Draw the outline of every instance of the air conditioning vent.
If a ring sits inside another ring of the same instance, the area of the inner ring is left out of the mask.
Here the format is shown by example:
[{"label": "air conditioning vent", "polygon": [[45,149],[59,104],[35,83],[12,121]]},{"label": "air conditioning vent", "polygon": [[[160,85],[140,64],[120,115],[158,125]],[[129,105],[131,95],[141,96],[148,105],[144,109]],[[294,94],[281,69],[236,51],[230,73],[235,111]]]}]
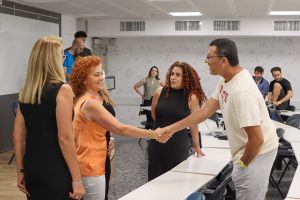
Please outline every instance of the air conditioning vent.
[{"label": "air conditioning vent", "polygon": [[145,21],[121,21],[120,24],[120,30],[121,32],[134,31],[145,31]]},{"label": "air conditioning vent", "polygon": [[196,31],[201,30],[201,22],[199,21],[175,21],[175,31]]},{"label": "air conditioning vent", "polygon": [[300,31],[300,26],[299,28],[300,22],[300,21],[274,21],[274,31]]},{"label": "air conditioning vent", "polygon": [[240,21],[214,21],[214,31],[239,31],[240,29]]}]

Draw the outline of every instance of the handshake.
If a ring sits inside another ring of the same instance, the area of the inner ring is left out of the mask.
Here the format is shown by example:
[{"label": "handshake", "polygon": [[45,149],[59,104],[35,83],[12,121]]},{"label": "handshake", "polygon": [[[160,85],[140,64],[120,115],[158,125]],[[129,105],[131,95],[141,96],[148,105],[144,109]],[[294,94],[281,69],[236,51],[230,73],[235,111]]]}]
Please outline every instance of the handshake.
[{"label": "handshake", "polygon": [[173,134],[171,132],[168,128],[157,128],[157,129],[153,131],[151,129],[152,134],[150,135],[154,136],[150,138],[152,139],[156,139],[155,140],[161,143],[165,143],[171,138]]}]

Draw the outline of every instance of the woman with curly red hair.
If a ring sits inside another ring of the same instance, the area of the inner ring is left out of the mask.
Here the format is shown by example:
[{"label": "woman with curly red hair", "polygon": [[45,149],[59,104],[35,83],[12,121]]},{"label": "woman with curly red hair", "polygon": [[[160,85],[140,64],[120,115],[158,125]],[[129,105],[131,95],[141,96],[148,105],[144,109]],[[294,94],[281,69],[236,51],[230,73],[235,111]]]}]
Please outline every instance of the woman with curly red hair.
[{"label": "woman with curly red hair", "polygon": [[[154,120],[154,129],[164,127],[174,123],[184,118],[190,114],[198,110],[206,100],[206,97],[202,89],[199,76],[192,66],[185,62],[179,62],[177,61],[171,65],[167,73],[165,86],[157,89],[154,94],[151,110],[152,116]],[[188,131],[186,128],[185,130],[179,131],[180,134],[174,134],[172,138],[165,144],[160,144],[154,140],[150,140],[148,151],[149,156],[148,175],[148,179],[149,181],[170,170],[184,160],[189,156]],[[199,141],[198,126],[196,124],[190,127],[193,143],[193,151],[202,157],[204,154],[200,147]]]},{"label": "woman with curly red hair", "polygon": [[70,83],[76,97],[74,106],[75,114],[73,122],[74,133],[75,137],[77,158],[79,162],[82,179],[83,184],[86,192],[84,196],[84,200],[103,200],[105,195],[105,164],[107,153],[107,144],[105,135],[107,130],[126,136],[130,136],[139,138],[160,139],[154,131],[137,128],[129,125],[125,125],[121,123],[106,110],[103,105],[103,96],[100,92],[104,90],[104,82],[103,71],[100,57],[94,56],[87,56],[76,60],[71,73]]}]

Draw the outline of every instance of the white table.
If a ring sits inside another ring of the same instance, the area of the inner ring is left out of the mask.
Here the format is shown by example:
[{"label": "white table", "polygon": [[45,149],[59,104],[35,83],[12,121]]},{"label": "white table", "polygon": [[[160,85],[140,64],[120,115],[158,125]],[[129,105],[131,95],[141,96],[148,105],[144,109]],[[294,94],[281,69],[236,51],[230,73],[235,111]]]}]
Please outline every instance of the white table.
[{"label": "white table", "polygon": [[196,174],[184,173],[174,172],[170,171],[166,173],[147,183],[119,199],[122,200],[183,200],[192,193],[196,191],[205,185],[214,178],[213,176]]},{"label": "white table", "polygon": [[200,132],[201,134],[202,149],[203,148],[216,148],[225,149],[229,149],[229,145],[228,140],[219,140],[218,138],[214,137],[211,135],[203,134]]},{"label": "white table", "polygon": [[172,169],[171,170],[171,171],[176,172],[180,172],[196,174],[209,175],[215,176],[228,164],[231,159],[231,154],[229,150],[229,149],[206,148],[202,148],[203,152],[207,155],[205,156],[197,157],[193,155]]},{"label": "white table", "polygon": [[151,111],[151,106],[140,106],[140,109],[147,110],[147,111]]},{"label": "white table", "polygon": [[276,128],[284,128],[282,129],[287,128],[291,128],[292,126],[282,123],[272,120],[272,121],[274,124]]},{"label": "white table", "polygon": [[295,111],[283,110],[278,110],[280,114],[280,115],[289,117],[290,116],[294,115],[295,114],[300,114],[300,112]]},{"label": "white table", "polygon": [[286,127],[282,129],[286,130],[285,131],[283,136],[284,138],[285,139],[290,142],[300,142],[300,129],[295,128],[293,127],[286,128],[288,127]]},{"label": "white table", "polygon": [[289,189],[287,196],[289,198],[300,198],[300,186],[299,188],[300,184],[300,167],[298,167],[296,171],[292,182]]}]

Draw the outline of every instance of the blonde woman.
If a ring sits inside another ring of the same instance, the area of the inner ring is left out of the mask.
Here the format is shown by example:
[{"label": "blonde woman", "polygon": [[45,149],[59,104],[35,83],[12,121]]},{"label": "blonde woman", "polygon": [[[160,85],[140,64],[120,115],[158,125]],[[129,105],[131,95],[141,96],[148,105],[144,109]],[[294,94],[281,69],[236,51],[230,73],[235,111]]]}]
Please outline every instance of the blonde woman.
[{"label": "blonde woman", "polygon": [[27,195],[30,200],[52,200],[81,199],[84,193],[84,189],[82,185],[80,172],[78,163],[76,158],[75,145],[72,127],[73,93],[71,87],[64,83],[65,79],[62,63],[63,63],[63,53],[62,38],[51,36],[46,36],[38,40],[35,44],[31,52],[29,60],[26,80],[24,85],[19,94],[19,105],[14,126],[14,147],[16,158],[18,181],[17,185],[19,189]]},{"label": "blonde woman", "polygon": [[71,73],[71,85],[75,94],[76,98],[74,109],[75,109],[75,115],[73,123],[76,145],[77,157],[79,161],[82,178],[86,193],[83,198],[86,200],[103,200],[105,197],[105,162],[107,154],[107,144],[105,136],[107,130],[126,136],[141,138],[149,138],[159,140],[163,143],[168,136],[164,136],[164,138],[160,138],[154,131],[142,129],[127,125],[121,123],[115,118],[102,106],[103,100],[100,94],[103,89],[104,82],[103,71],[100,57],[94,56],[87,56],[76,60]]}]

